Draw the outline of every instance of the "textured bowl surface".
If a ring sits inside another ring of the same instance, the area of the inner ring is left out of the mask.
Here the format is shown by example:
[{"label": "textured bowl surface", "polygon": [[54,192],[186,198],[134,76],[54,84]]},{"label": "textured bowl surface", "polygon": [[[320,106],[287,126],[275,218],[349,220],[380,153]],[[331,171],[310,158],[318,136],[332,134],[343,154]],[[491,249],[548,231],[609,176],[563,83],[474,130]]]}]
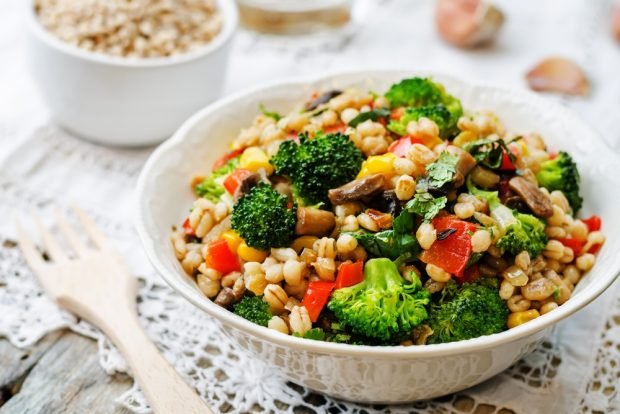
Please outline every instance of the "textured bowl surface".
[{"label": "textured bowl surface", "polygon": [[[543,337],[547,328],[583,307],[600,295],[615,279],[620,271],[620,235],[612,230],[620,228],[620,217],[617,213],[620,196],[617,169],[620,159],[607,148],[599,136],[567,110],[533,93],[486,84],[474,84],[438,74],[397,71],[350,72],[322,78],[283,81],[237,94],[207,107],[187,121],[172,138],[157,149],[145,166],[138,184],[138,202],[137,229],[150,260],[170,285],[216,321],[239,346],[275,366],[291,380],[318,391],[344,399],[371,402],[405,402],[448,394],[474,385],[502,371],[533,349]],[[414,75],[431,76],[444,84],[451,93],[460,98],[467,110],[491,109],[496,112],[509,130],[517,133],[540,132],[552,149],[569,151],[579,164],[583,182],[584,216],[595,213],[602,217],[607,240],[592,271],[582,280],[571,299],[558,309],[509,331],[457,343],[412,347],[381,347],[355,346],[300,339],[255,325],[215,305],[201,293],[193,281],[185,275],[175,257],[169,239],[170,226],[182,222],[193,199],[187,183],[193,174],[208,172],[210,165],[226,148],[241,128],[250,124],[260,104],[284,112],[308,97],[312,91],[354,86],[375,91],[385,91],[392,83]]]},{"label": "textured bowl surface", "polygon": [[231,42],[238,23],[238,15],[235,3],[229,0],[216,0],[223,19],[223,28],[210,43],[194,52],[172,57],[140,59],[121,58],[87,51],[66,43],[47,31],[38,20],[31,1],[24,1],[28,17],[28,58],[30,71],[55,122],[79,136],[101,143],[125,146],[141,146],[160,142],[169,137],[182,122],[198,110],[219,97],[224,81]]}]

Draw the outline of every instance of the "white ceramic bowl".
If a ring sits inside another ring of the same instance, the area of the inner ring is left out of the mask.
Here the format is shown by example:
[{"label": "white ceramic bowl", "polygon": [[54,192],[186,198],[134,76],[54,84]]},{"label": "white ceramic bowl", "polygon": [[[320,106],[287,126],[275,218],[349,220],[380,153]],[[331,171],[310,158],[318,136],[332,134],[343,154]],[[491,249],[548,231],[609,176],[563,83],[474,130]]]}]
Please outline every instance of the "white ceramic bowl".
[{"label": "white ceramic bowl", "polygon": [[242,348],[276,367],[289,379],[317,391],[348,400],[394,403],[430,398],[458,391],[479,383],[497,374],[534,349],[549,327],[580,309],[600,295],[616,278],[620,270],[620,236],[616,230],[620,228],[620,186],[617,182],[617,169],[620,159],[609,150],[598,135],[567,110],[532,93],[485,84],[475,84],[436,74],[431,75],[462,101],[467,110],[493,109],[512,132],[536,131],[542,134],[553,149],[566,149],[578,162],[583,179],[584,215],[595,213],[602,217],[607,240],[592,271],[581,281],[572,298],[560,308],[509,331],[456,343],[406,347],[383,347],[355,346],[300,339],[255,325],[212,303],[184,273],[176,259],[169,238],[170,225],[181,223],[193,199],[188,187],[189,178],[195,173],[207,170],[242,127],[250,124],[261,102],[271,109],[284,111],[308,97],[312,91],[354,86],[375,91],[385,91],[390,84],[415,74],[402,71],[379,71],[342,74],[323,78],[279,82],[234,95],[205,108],[186,122],[171,139],[158,148],[144,167],[138,185],[139,209],[137,219],[137,229],[150,260],[169,284],[210,317]]},{"label": "white ceramic bowl", "polygon": [[238,23],[238,15],[235,2],[230,0],[217,0],[217,6],[223,17],[222,31],[211,42],[195,52],[168,58],[130,59],[89,52],[64,42],[50,33],[39,23],[31,1],[27,1],[28,55],[30,70],[50,111],[55,122],[75,134],[100,143],[127,146],[140,146],[160,142],[169,137],[180,124],[198,110],[219,97],[224,81],[231,42]]}]

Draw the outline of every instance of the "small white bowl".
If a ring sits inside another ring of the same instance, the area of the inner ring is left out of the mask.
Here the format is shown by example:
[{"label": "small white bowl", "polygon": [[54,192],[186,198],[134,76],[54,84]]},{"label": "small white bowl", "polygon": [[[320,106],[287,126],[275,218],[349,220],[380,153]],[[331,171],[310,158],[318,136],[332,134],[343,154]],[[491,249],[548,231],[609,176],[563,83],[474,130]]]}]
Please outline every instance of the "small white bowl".
[{"label": "small white bowl", "polygon": [[28,9],[28,54],[30,70],[50,110],[53,120],[66,129],[84,138],[101,143],[124,146],[141,146],[160,142],[169,137],[185,119],[218,97],[223,86],[232,38],[238,24],[238,13],[234,0],[217,0],[217,7],[223,18],[223,27],[212,41],[197,51],[173,57],[134,59],[117,57],[86,51],[63,41],[48,31],[40,24],[31,1],[26,2]]},{"label": "small white bowl", "polygon": [[[138,184],[138,204],[137,229],[149,258],[163,278],[176,290],[218,323],[222,330],[242,348],[277,368],[291,381],[339,398],[364,402],[396,403],[431,398],[459,391],[477,384],[501,372],[535,348],[551,326],[587,305],[612,284],[620,272],[620,216],[617,212],[620,198],[617,170],[620,160],[604,143],[602,139],[572,113],[542,97],[526,91],[509,89],[488,84],[476,84],[437,74],[422,74],[409,71],[369,71],[343,74],[316,79],[282,81],[230,96],[202,110],[187,121],[174,136],[155,151],[143,169]],[[226,146],[241,128],[250,124],[261,102],[275,111],[285,111],[307,98],[312,91],[355,86],[365,90],[384,91],[393,83],[412,75],[432,76],[462,101],[467,110],[490,109],[496,112],[509,130],[516,133],[539,132],[554,151],[563,149],[571,153],[578,163],[582,175],[584,203],[583,215],[596,214],[601,216],[607,241],[598,256],[596,265],[580,282],[570,300],[556,310],[508,331],[464,341],[437,345],[380,347],[358,346],[300,339],[253,324],[216,305],[202,294],[192,279],[187,277],[175,257],[169,236],[171,226],[183,220],[193,199],[187,183],[193,174],[207,171],[212,162],[225,151]]]}]

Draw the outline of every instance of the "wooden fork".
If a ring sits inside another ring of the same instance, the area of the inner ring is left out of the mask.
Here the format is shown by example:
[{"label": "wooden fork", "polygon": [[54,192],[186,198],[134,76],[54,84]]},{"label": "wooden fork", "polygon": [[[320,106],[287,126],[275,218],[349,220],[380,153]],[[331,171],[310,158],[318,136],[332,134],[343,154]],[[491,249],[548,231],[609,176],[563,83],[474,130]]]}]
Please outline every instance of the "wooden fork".
[{"label": "wooden fork", "polygon": [[127,270],[111,244],[102,234],[91,219],[76,206],[74,210],[95,248],[90,247],[78,237],[71,225],[56,211],[57,223],[74,254],[71,258],[37,217],[37,221],[49,260],[45,260],[19,222],[17,226],[19,244],[28,263],[45,289],[61,306],[100,328],[120,350],[127,360],[132,372],[155,413],[212,413],[196,393],[182,379],[160,353],[144,332],[137,318],[136,305],[137,281]]}]

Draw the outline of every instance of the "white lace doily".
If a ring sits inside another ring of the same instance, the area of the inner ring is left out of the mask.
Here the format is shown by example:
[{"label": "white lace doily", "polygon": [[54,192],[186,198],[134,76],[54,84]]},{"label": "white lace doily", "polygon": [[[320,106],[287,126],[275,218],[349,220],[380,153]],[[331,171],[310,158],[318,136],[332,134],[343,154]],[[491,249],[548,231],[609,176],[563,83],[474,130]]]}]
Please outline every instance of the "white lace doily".
[{"label": "white lace doily", "polygon": [[[357,413],[381,411],[386,407],[370,407],[336,401],[282,380],[272,369],[238,351],[218,330],[215,322],[170,290],[153,272],[141,250],[131,222],[134,209],[133,189],[138,174],[151,149],[129,150],[110,149],[83,142],[48,123],[48,115],[25,71],[19,4],[0,4],[0,61],[7,64],[0,65],[0,217],[4,218],[0,223],[0,334],[21,347],[30,345],[52,330],[65,327],[98,340],[101,365],[109,373],[127,371],[126,364],[115,349],[97,330],[61,311],[42,293],[15,245],[11,218],[37,208],[45,216],[53,204],[67,210],[72,201],[83,206],[114,241],[141,282],[139,309],[144,326],[170,361],[189,380],[217,412],[306,412]],[[468,53],[442,45],[434,36],[431,1],[385,0],[375,2],[363,25],[334,39],[300,43],[293,39],[270,39],[243,33],[238,35],[230,64],[227,92],[264,80],[331,69],[366,66],[405,66],[431,68],[465,77],[493,79],[503,83],[520,85],[523,74],[538,58],[550,54],[565,54],[583,64],[594,84],[593,96],[584,100],[563,100],[599,128],[612,147],[620,148],[620,134],[615,126],[620,84],[616,69],[620,66],[619,47],[612,42],[606,25],[609,2],[564,1],[560,10],[554,1],[520,2],[499,1],[509,19],[498,43],[492,48]],[[501,375],[460,394],[407,406],[389,407],[391,413],[441,413],[446,412],[525,413],[620,412],[620,360],[620,285],[616,285],[589,307],[560,324],[534,352]],[[148,405],[135,385],[118,400],[135,412],[148,412]]]}]

